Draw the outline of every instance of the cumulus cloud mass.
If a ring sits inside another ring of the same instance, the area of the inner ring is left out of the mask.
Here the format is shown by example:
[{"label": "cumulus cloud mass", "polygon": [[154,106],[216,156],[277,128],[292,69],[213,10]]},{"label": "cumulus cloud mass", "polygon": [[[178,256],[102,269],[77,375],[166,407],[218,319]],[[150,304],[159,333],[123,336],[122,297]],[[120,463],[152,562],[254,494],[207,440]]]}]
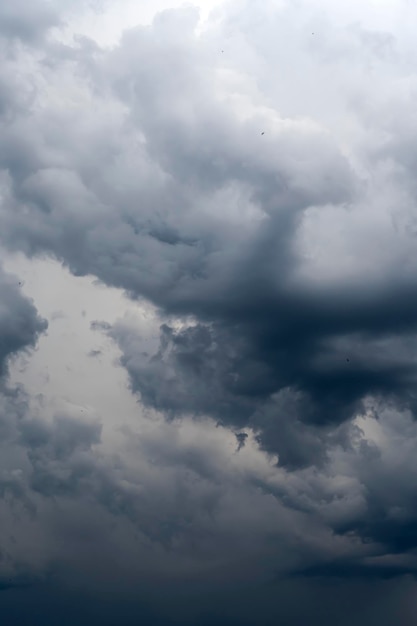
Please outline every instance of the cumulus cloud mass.
[{"label": "cumulus cloud mass", "polygon": [[406,0],[214,0],[103,1],[19,0],[0,6],[0,300],[0,612],[5,624],[155,626],[182,624],[208,626],[415,625],[417,614],[417,183],[417,52],[414,29],[417,7]]}]

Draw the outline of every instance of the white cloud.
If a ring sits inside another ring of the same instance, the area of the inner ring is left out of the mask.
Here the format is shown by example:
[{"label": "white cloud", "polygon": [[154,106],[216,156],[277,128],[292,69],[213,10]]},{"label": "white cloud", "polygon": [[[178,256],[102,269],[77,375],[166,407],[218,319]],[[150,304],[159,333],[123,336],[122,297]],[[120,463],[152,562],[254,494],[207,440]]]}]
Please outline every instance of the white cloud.
[{"label": "white cloud", "polygon": [[225,4],[225,0],[192,0],[188,2],[181,0],[131,0],[120,0],[116,3],[105,0],[97,6],[93,4],[80,14],[79,9],[70,13],[66,21],[66,27],[61,31],[60,36],[65,41],[71,42],[74,36],[87,36],[102,46],[113,46],[118,43],[123,31],[141,25],[150,25],[158,13],[165,10],[191,6],[199,10],[199,28],[204,28],[205,23],[213,11]]}]

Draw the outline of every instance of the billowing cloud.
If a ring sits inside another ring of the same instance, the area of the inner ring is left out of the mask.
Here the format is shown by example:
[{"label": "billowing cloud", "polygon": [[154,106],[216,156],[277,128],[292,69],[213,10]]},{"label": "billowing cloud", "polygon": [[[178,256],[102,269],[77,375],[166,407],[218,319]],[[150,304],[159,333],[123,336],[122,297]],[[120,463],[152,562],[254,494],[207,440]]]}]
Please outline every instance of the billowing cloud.
[{"label": "billowing cloud", "polygon": [[[378,609],[348,608],[345,621],[391,623],[401,597],[410,607],[416,569],[415,457],[417,281],[415,266],[415,44],[409,27],[416,10],[407,3],[385,3],[378,14],[372,2],[344,4],[336,9],[328,2],[230,2],[220,6],[203,24],[196,7],[170,8],[125,31],[117,44],[106,46],[70,30],[85,9],[65,2],[39,2],[0,9],[0,44],[5,56],[0,75],[0,240],[4,256],[22,252],[29,259],[55,259],[77,277],[93,276],[103,287],[123,290],[134,304],[152,311],[146,324],[102,310],[91,319],[82,303],[83,330],[67,335],[68,343],[78,342],[96,377],[108,350],[124,370],[137,403],[133,417],[115,404],[110,429],[101,400],[92,408],[77,406],[69,381],[64,408],[45,409],[45,396],[13,385],[8,374],[14,357],[34,347],[47,324],[21,290],[20,280],[0,273],[0,336],[2,459],[0,484],[5,532],[0,587],[6,590],[40,584],[40,616],[48,584],[58,599],[75,590],[74,617],[84,592],[97,607],[97,592],[115,590],[108,623],[124,608],[123,624],[141,617],[163,623],[304,623],[303,603],[273,603],[272,596],[283,597],[285,587],[333,624],[338,606],[321,613],[309,590],[313,589],[330,604],[328,586],[343,578],[350,594],[363,598],[389,588],[388,599]],[[254,587],[256,603],[272,607],[270,616],[246,608],[240,590]],[[64,302],[56,301],[50,323],[73,323]],[[110,15],[115,8],[106,1],[87,9]],[[89,323],[97,344],[84,341]],[[413,623],[405,608],[400,624]],[[342,601],[345,591],[338,587],[334,596]],[[68,362],[68,381],[77,368]]]}]

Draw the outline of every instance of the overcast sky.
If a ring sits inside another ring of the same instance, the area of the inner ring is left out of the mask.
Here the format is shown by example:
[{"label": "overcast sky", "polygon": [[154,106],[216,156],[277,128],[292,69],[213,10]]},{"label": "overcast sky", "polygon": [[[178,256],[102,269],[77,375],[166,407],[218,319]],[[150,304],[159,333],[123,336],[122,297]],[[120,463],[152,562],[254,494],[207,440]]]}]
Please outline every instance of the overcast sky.
[{"label": "overcast sky", "polygon": [[417,114],[417,3],[407,0],[194,0],[187,5],[178,0],[15,0],[0,5],[0,615],[6,626],[138,626],[273,626],[415,625],[417,617]]}]

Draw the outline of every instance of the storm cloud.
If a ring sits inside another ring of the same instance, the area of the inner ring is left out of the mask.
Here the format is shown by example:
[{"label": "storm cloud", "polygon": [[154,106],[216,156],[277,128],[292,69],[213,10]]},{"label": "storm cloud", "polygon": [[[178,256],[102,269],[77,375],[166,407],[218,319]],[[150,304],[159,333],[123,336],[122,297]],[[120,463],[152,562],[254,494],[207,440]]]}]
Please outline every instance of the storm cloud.
[{"label": "storm cloud", "polygon": [[[371,1],[335,7],[326,2],[224,2],[202,23],[197,7],[169,5],[147,24],[131,23],[114,45],[103,45],[88,34],[90,14],[103,21],[113,2],[89,5],[37,1],[0,9],[0,243],[3,258],[60,263],[77,280],[93,276],[97,288],[120,290],[142,318],[110,316],[106,310],[83,324],[100,345],[82,346],[97,378],[109,351],[115,373],[121,366],[137,403],[133,419],[114,404],[114,430],[95,407],[77,407],[70,381],[65,392],[66,408],[58,408],[26,377],[35,393],[13,383],[10,371],[23,353],[29,361],[48,324],[22,290],[22,280],[0,272],[1,489],[5,539],[0,562],[2,604],[11,624],[30,619],[12,599],[26,593],[41,624],[52,596],[56,612],[82,623],[165,623],[238,624],[365,623],[414,623],[417,522],[415,501],[417,296],[416,249],[416,49],[409,25],[417,16],[409,2],[386,3],[378,12]],[[52,329],[67,319],[66,306],[57,301],[49,320]],[[66,358],[65,349],[49,365],[51,369]],[[105,608],[99,598],[103,592],[113,595]],[[78,363],[67,364],[69,382]],[[254,601],[249,607],[242,590]]]}]

